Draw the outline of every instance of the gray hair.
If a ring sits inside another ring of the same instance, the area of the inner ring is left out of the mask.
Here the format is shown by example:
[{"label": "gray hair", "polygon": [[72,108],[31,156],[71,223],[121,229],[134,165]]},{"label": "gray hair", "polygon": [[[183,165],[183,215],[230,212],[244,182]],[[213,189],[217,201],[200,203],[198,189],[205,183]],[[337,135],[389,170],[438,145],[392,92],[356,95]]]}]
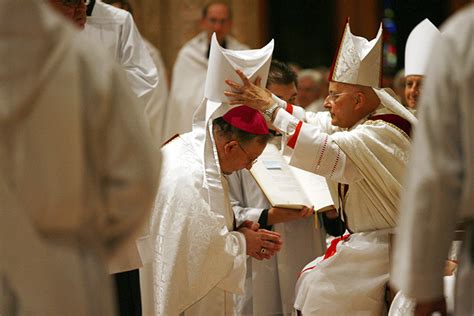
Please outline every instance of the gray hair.
[{"label": "gray hair", "polygon": [[298,74],[298,78],[300,79],[305,78],[309,78],[313,81],[315,85],[319,86],[325,83],[325,79],[322,72],[318,70],[310,69],[302,69]]}]

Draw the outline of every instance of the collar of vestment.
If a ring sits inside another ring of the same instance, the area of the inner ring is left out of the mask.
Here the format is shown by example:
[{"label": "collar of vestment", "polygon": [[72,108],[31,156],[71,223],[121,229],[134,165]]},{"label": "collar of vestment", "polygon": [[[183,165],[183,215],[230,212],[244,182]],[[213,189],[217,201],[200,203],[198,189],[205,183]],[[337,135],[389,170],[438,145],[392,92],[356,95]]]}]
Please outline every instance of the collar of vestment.
[{"label": "collar of vestment", "polygon": [[89,0],[89,1],[87,5],[87,10],[86,12],[87,16],[91,16],[94,8],[95,4],[96,1],[94,0]]}]

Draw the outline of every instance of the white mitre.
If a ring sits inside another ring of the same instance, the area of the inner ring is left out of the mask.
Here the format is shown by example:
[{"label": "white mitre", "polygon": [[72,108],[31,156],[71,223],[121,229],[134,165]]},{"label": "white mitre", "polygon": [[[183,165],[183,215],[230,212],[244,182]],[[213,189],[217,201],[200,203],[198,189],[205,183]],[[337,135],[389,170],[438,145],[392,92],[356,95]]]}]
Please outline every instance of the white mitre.
[{"label": "white mitre", "polygon": [[381,24],[377,35],[373,40],[369,41],[363,37],[355,36],[350,32],[349,20],[346,24],[340,45],[329,76],[329,81],[372,87],[379,98],[383,106],[389,109],[393,112],[409,121],[412,125],[416,124],[417,120],[398,100],[395,93],[390,88],[380,88],[382,75],[382,33],[383,29]]},{"label": "white mitre", "polygon": [[262,79],[259,86],[265,87],[270,67],[274,44],[273,39],[264,47],[260,49],[250,50],[235,50],[225,49],[220,46],[214,33],[211,40],[210,55],[205,87],[205,93],[204,98],[200,106],[196,109],[193,119],[193,132],[198,152],[203,154],[202,159],[204,166],[205,174],[204,185],[209,193],[209,202],[211,210],[219,214],[224,208],[225,204],[221,180],[221,172],[217,154],[215,151],[212,130],[212,123],[213,119],[221,116],[233,107],[228,104],[229,100],[223,93],[231,88],[224,83],[226,79],[232,80],[236,82],[241,82],[240,78],[234,70],[240,69],[253,83],[258,76]]},{"label": "white mitre", "polygon": [[405,50],[405,76],[414,75],[420,75],[424,76],[426,74],[429,58],[433,44],[441,38],[441,32],[427,19],[425,19],[417,25],[411,32],[407,40]]},{"label": "white mitre", "polygon": [[382,72],[382,23],[377,34],[373,40],[369,41],[363,37],[355,36],[350,31],[349,20],[346,24],[340,45],[330,73],[329,80],[331,81],[368,86],[375,88],[380,88]]}]

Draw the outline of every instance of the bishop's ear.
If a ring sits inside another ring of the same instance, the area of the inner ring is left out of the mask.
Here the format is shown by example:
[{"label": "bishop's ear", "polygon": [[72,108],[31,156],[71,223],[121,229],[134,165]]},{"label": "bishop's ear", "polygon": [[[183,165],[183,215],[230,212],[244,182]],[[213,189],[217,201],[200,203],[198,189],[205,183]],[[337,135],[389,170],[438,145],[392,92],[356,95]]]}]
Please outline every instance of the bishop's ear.
[{"label": "bishop's ear", "polygon": [[363,107],[366,102],[366,98],[365,94],[361,92],[357,92],[355,96],[355,106],[356,108],[360,108]]},{"label": "bishop's ear", "polygon": [[235,140],[229,140],[224,146],[224,150],[226,154],[233,154],[239,145],[237,141]]}]

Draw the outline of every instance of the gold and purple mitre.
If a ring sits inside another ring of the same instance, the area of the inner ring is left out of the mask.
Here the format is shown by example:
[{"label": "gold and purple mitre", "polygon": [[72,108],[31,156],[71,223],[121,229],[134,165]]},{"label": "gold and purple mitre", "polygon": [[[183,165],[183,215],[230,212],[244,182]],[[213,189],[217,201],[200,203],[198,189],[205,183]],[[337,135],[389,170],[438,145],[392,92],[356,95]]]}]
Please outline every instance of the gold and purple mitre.
[{"label": "gold and purple mitre", "polygon": [[382,74],[382,23],[376,37],[370,41],[362,37],[356,36],[351,33],[350,27],[348,18],[342,37],[342,38],[333,63],[329,77],[330,81],[367,86],[380,89]]},{"label": "gold and purple mitre", "polygon": [[428,66],[429,58],[434,43],[441,38],[441,32],[427,19],[425,19],[417,25],[411,32],[407,40],[405,50],[405,76],[414,75],[420,75],[424,76],[426,74],[426,70]]}]

